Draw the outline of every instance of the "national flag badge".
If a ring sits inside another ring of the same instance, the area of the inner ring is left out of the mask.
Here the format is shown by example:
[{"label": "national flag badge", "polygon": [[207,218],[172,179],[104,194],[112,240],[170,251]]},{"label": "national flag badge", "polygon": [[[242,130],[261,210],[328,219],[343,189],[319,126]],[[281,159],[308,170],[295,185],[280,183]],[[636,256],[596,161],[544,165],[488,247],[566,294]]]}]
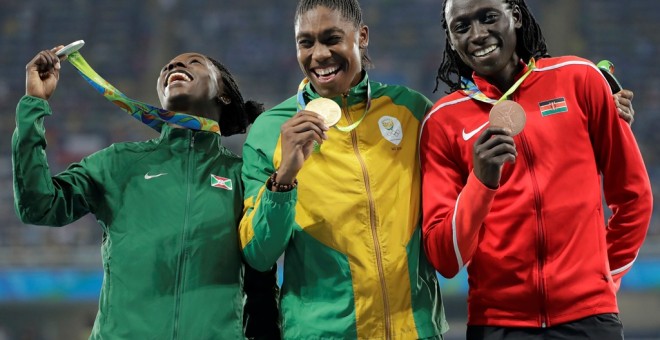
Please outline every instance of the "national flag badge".
[{"label": "national flag badge", "polygon": [[233,190],[232,180],[231,179],[218,176],[211,174],[211,186],[214,187],[223,189],[228,190]]},{"label": "national flag badge", "polygon": [[568,108],[566,103],[565,98],[561,97],[562,98],[557,98],[539,103],[540,112],[542,116],[547,116],[559,113],[567,112]]}]

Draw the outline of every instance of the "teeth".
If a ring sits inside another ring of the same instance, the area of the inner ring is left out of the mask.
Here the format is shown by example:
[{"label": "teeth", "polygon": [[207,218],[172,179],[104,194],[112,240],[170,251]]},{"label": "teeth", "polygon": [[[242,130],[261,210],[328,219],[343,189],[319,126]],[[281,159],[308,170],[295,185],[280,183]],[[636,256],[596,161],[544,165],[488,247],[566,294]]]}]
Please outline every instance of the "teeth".
[{"label": "teeth", "polygon": [[324,76],[332,73],[337,71],[340,68],[336,66],[332,67],[331,67],[323,69],[316,69],[315,72],[320,76]]},{"label": "teeth", "polygon": [[494,51],[497,47],[494,45],[492,46],[491,46],[482,50],[476,51],[474,53],[475,56],[480,57],[488,54]]},{"label": "teeth", "polygon": [[182,72],[174,72],[168,77],[167,84],[170,84],[175,81],[191,81],[190,77],[186,74]]}]

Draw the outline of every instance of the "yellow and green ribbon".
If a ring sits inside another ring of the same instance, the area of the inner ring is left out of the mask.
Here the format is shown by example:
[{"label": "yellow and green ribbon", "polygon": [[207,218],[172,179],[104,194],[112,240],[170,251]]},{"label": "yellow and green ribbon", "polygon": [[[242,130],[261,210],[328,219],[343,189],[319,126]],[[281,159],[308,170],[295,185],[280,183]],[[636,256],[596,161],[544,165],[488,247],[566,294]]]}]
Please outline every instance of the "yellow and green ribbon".
[{"label": "yellow and green ribbon", "polygon": [[95,72],[78,51],[68,54],[68,60],[78,71],[81,76],[95,89],[107,99],[138,120],[157,131],[161,131],[163,125],[167,123],[175,124],[190,129],[208,131],[220,134],[220,128],[217,122],[213,120],[201,117],[166,110],[129,98]]}]

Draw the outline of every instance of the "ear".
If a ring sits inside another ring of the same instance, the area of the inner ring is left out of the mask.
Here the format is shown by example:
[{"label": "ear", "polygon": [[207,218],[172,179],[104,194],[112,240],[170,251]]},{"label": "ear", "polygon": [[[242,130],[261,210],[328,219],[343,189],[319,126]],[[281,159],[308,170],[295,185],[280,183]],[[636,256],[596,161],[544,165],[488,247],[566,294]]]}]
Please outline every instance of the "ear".
[{"label": "ear", "polygon": [[516,29],[520,29],[522,26],[522,13],[519,6],[518,5],[514,5],[512,9],[512,17],[514,22],[514,26]]},{"label": "ear", "polygon": [[227,105],[231,103],[231,98],[225,95],[220,95],[222,96],[218,97],[218,101],[224,104],[225,105]]},{"label": "ear", "polygon": [[369,41],[369,31],[368,26],[364,25],[362,25],[359,29],[359,48],[361,49],[365,49],[368,47]]}]

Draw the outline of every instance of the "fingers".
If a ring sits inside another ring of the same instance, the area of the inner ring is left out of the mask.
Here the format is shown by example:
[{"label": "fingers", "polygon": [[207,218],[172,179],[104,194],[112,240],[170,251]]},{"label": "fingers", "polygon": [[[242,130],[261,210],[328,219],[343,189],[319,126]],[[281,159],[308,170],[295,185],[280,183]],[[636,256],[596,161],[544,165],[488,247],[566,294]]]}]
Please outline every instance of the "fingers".
[{"label": "fingers", "polygon": [[629,90],[624,89],[614,95],[615,105],[616,105],[619,116],[625,120],[628,124],[632,124],[634,120],[634,109],[632,105],[632,101],[634,96],[633,92]]},{"label": "fingers", "polygon": [[323,140],[327,140],[326,132],[329,128],[324,123],[322,118],[318,114],[308,111],[303,110],[298,113],[291,119],[282,125],[282,134],[288,137],[295,137],[302,142],[308,142],[315,139],[319,144],[323,142]]},{"label": "fingers", "polygon": [[514,162],[518,154],[513,140],[508,129],[490,127],[481,134],[474,145],[474,149],[475,159],[484,164],[492,164],[501,165],[507,162]]},{"label": "fingers", "polygon": [[58,49],[53,49],[49,50],[44,50],[38,53],[26,66],[26,72],[37,72],[42,80],[46,78],[50,75],[55,75],[56,71],[60,69],[61,66],[59,57],[56,56],[55,51]]}]

